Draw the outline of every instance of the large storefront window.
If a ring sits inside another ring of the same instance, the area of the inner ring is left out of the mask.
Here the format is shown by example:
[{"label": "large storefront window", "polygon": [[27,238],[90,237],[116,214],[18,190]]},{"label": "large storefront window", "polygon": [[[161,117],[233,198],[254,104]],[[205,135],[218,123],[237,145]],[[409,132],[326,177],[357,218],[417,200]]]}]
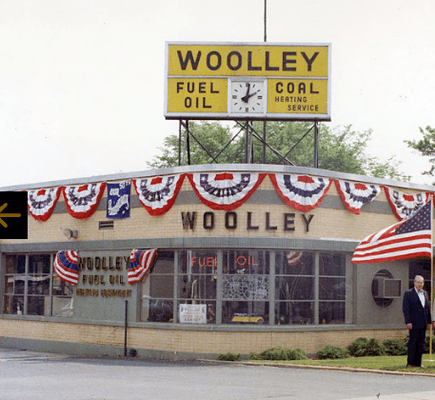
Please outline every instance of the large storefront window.
[{"label": "large storefront window", "polygon": [[158,322],[172,322],[174,315],[174,252],[170,251],[159,251],[158,258],[149,275],[144,281],[142,285],[141,318],[142,321]]},{"label": "large storefront window", "polygon": [[315,323],[314,316],[314,293],[315,271],[315,259],[313,253],[287,251],[289,252],[277,252],[275,262],[276,273],[275,292],[275,324],[311,324]]},{"label": "large storefront window", "polygon": [[177,298],[179,307],[178,320],[182,323],[207,323],[212,324],[216,323],[216,294],[217,272],[217,252],[213,251],[187,250],[189,251],[179,251],[178,278],[177,282],[178,294]]},{"label": "large storefront window", "polygon": [[316,253],[289,251],[285,252],[277,252],[275,260],[276,273],[275,298],[275,324],[341,324],[345,322],[346,288],[346,273],[345,256],[341,254],[320,253],[316,262]]},{"label": "large storefront window", "polygon": [[270,290],[269,261],[268,252],[264,251],[248,251],[239,250],[224,252],[223,263],[222,290],[222,323],[236,323],[241,324],[250,323],[261,324],[269,322],[269,296]]},{"label": "large storefront window", "polygon": [[5,279],[4,312],[6,314],[51,316],[70,317],[73,315],[73,301],[72,297],[73,289],[71,284],[61,281],[54,274],[52,268],[52,262],[53,256],[49,254],[41,255],[7,255],[4,257],[5,263]]}]

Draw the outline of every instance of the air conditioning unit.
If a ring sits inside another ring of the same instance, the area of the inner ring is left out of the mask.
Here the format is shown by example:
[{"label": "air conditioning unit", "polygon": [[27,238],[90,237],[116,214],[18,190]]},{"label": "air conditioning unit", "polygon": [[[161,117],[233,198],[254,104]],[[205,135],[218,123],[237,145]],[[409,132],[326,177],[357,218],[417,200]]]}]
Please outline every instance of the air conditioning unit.
[{"label": "air conditioning unit", "polygon": [[401,298],[401,280],[379,277],[378,277],[373,280],[372,289],[373,297],[375,298],[386,299]]}]

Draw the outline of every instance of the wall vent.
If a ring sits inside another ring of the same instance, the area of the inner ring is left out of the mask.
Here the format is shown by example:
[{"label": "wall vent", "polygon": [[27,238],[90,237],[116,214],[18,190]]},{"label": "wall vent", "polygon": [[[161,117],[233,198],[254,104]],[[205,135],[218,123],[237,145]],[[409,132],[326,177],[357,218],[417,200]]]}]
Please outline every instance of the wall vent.
[{"label": "wall vent", "polygon": [[99,221],[99,230],[113,230],[114,228],[114,221],[112,220],[108,220],[110,221]]}]

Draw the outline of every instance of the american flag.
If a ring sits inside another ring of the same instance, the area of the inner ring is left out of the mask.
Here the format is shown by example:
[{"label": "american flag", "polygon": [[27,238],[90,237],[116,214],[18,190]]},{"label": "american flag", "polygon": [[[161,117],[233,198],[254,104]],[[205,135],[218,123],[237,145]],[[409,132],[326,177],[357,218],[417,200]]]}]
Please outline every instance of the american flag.
[{"label": "american flag", "polygon": [[418,210],[411,218],[404,220],[371,235],[365,238],[356,248],[351,262],[355,264],[364,263],[374,263],[405,259],[417,257],[432,257],[432,201],[428,201],[425,205]]},{"label": "american flag", "polygon": [[145,250],[133,249],[130,256],[130,261],[128,269],[128,283],[131,285],[135,283],[140,282],[151,267],[157,253],[157,249],[151,249]]},{"label": "american flag", "polygon": [[79,274],[78,265],[78,251],[59,251],[56,255],[54,262],[54,267],[56,274],[61,280],[77,285],[78,281]]}]

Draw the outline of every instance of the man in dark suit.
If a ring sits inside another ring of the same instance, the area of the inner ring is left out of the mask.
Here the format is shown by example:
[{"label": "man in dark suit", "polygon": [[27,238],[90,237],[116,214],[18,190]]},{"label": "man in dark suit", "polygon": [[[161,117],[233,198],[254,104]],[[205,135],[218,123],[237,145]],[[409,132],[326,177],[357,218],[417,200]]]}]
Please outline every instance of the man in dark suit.
[{"label": "man in dark suit", "polygon": [[408,352],[408,356],[407,367],[422,367],[421,361],[425,342],[426,329],[430,329],[431,320],[429,299],[426,291],[423,290],[424,282],[424,277],[417,275],[414,279],[414,288],[407,290],[404,295],[402,307],[406,325],[409,331]]}]

